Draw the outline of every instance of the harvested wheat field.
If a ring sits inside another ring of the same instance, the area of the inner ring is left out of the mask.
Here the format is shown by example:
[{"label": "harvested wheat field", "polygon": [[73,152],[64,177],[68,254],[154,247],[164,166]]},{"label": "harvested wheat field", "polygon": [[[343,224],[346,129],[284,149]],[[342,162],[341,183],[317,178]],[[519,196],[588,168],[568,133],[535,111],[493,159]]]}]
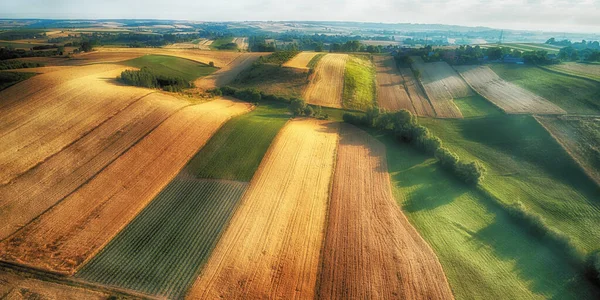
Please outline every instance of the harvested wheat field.
[{"label": "harvested wheat field", "polygon": [[[0,220],[4,221],[0,226],[0,240],[5,238],[63,199],[96,175],[103,169],[150,132],[176,111],[188,103],[160,93],[152,93],[132,103],[114,116],[109,118],[74,142],[26,172],[15,178],[8,184],[0,185]],[[20,156],[14,160],[21,160]]]},{"label": "harvested wheat field", "polygon": [[418,116],[426,116],[435,117],[435,112],[422,87],[416,78],[415,80],[412,70],[409,68],[400,68],[399,71],[403,78],[406,89],[411,100],[415,111]]},{"label": "harvested wheat field", "polygon": [[196,42],[176,43],[165,46],[164,48],[171,49],[192,49],[207,50],[211,50],[209,46],[212,42],[211,40],[205,39],[200,39],[200,40]]},{"label": "harvested wheat field", "polygon": [[[95,54],[99,57],[108,56],[112,53],[117,53],[122,56],[129,55],[135,56],[133,58],[148,54],[172,56],[178,57],[206,64],[213,62],[215,66],[220,68],[226,66],[243,53],[231,51],[207,51],[192,49],[177,49],[155,48],[99,48],[95,51],[87,55]],[[76,56],[76,58],[81,58],[81,56]]]},{"label": "harvested wheat field", "polygon": [[340,108],[342,107],[342,97],[344,82],[344,77],[345,65],[348,58],[348,54],[326,54],[319,62],[317,65],[310,81],[304,92],[304,98],[307,103],[329,107]]},{"label": "harvested wheat field", "polygon": [[207,76],[199,78],[195,82],[195,86],[202,89],[207,90],[226,85],[230,83],[244,70],[250,67],[262,54],[260,53],[245,53],[234,59],[231,63],[230,63],[217,71]]},{"label": "harvested wheat field", "polygon": [[72,274],[86,261],[93,256],[105,245],[126,225],[174,178],[187,162],[230,117],[246,112],[251,108],[249,104],[222,99],[187,107],[174,114],[90,180],[51,209],[11,236],[0,243],[0,259],[63,274]]},{"label": "harvested wheat field", "polygon": [[236,44],[239,50],[246,51],[248,50],[248,38],[244,37],[235,37],[232,42]]},{"label": "harvested wheat field", "polygon": [[453,296],[441,266],[435,254],[403,214],[392,196],[389,176],[386,161],[385,146],[365,132],[351,125],[343,124],[341,130],[331,196],[327,230],[323,253],[322,266],[319,279],[318,298],[331,299],[452,299]]},{"label": "harvested wheat field", "polygon": [[456,66],[455,68],[473,89],[507,113],[512,114],[532,113],[535,114],[564,114],[567,112],[549,101],[523,88],[502,79],[492,70],[486,66]]},{"label": "harvested wheat field", "polygon": [[109,65],[94,65],[40,75],[15,85],[8,89],[0,92],[0,96],[3,100],[0,104],[0,137],[6,142],[0,144],[0,178],[0,184],[4,184],[27,171],[64,148],[134,102],[152,92],[149,90],[114,84],[114,77],[126,68],[121,66]]},{"label": "harvested wheat field", "polygon": [[336,124],[312,119],[291,121],[283,128],[265,156],[229,226],[216,247],[201,274],[188,293],[188,298],[197,299],[235,298],[258,299],[304,299],[314,297],[325,225],[330,182],[338,136]]},{"label": "harvested wheat field", "polygon": [[398,111],[404,109],[408,110],[414,114],[415,110],[411,101],[410,97],[405,88],[404,80],[398,71],[393,56],[374,56],[374,62],[376,67],[377,99],[379,107],[391,111]]},{"label": "harvested wheat field", "polygon": [[421,82],[427,95],[430,100],[437,117],[444,118],[462,118],[462,114],[452,99],[466,97],[474,95],[466,83],[456,72],[452,67],[445,62],[434,62],[426,63],[419,57],[413,55],[413,67],[420,72]]},{"label": "harvested wheat field", "polygon": [[284,67],[288,67],[302,69],[309,69],[308,64],[313,58],[314,57],[320,53],[316,52],[311,52],[303,51],[298,54],[294,57],[283,64]]}]

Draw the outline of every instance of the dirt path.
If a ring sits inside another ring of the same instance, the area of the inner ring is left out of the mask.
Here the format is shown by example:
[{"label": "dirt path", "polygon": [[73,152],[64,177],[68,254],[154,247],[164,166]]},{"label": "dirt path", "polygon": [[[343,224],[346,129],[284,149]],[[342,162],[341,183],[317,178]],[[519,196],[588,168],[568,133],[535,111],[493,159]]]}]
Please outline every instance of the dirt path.
[{"label": "dirt path", "polygon": [[392,196],[384,146],[366,133],[351,125],[343,124],[340,130],[340,138],[329,212],[326,238],[323,253],[322,269],[320,274],[318,296],[323,299],[452,299],[453,297],[441,266],[435,254],[405,217]]},{"label": "dirt path", "polygon": [[307,103],[329,107],[340,108],[342,107],[342,96],[344,84],[344,77],[346,61],[348,60],[348,54],[327,54],[321,58],[317,65],[310,81],[304,93],[304,98]]},{"label": "dirt path", "polygon": [[399,72],[393,57],[391,56],[374,56],[374,60],[376,68],[377,92],[377,99],[380,107],[389,111],[398,111],[404,109],[408,110],[415,115],[415,110],[410,97],[406,90],[403,77]]},{"label": "dirt path", "polygon": [[188,293],[188,298],[197,299],[235,298],[256,299],[304,299],[314,297],[321,249],[324,236],[327,206],[335,151],[338,138],[336,124],[312,119],[291,121],[283,128],[265,156],[228,228],[217,245],[203,271]]}]

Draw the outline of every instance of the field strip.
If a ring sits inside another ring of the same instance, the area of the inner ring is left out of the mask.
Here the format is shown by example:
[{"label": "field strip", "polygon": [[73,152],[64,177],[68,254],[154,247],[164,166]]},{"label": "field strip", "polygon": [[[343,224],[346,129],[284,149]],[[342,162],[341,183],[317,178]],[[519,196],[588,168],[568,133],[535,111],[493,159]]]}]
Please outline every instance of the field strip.
[{"label": "field strip", "polygon": [[320,53],[318,52],[313,52],[303,51],[298,54],[294,57],[282,65],[285,67],[287,67],[303,69],[309,69],[308,64],[313,58],[314,57]]},{"label": "field strip", "polygon": [[201,274],[186,296],[192,299],[212,299],[222,297],[226,299],[241,298],[301,299],[314,297],[325,225],[331,176],[338,137],[336,123],[311,119],[291,121],[281,130],[262,162],[227,229],[218,243]]},{"label": "field strip", "polygon": [[512,114],[521,114],[525,113],[542,114],[565,114],[566,111],[549,101],[531,92],[512,83],[506,81],[501,78],[492,70],[486,66],[455,66],[455,68],[472,88],[491,102],[507,113]]},{"label": "field strip", "polygon": [[408,93],[406,90],[403,77],[399,72],[393,57],[388,55],[389,56],[374,56],[374,61],[376,66],[377,100],[380,108],[390,111],[398,111],[404,109],[408,110],[415,115],[415,109]]},{"label": "field strip", "polygon": [[158,93],[153,93],[137,101],[128,107],[61,151],[52,156],[27,172],[14,179],[8,184],[0,186],[0,219],[4,221],[0,226],[0,240],[5,238],[60,201],[90,179],[160,124],[174,112],[184,106],[186,102]]},{"label": "field strip", "polygon": [[[115,85],[106,81],[105,77],[116,74],[121,69],[116,69],[111,71],[98,73],[78,79],[68,80],[63,83],[37,93],[19,103],[0,111],[0,118],[6,121],[0,126],[0,137],[7,142],[0,144],[0,169],[4,170],[0,175],[0,184],[4,184],[13,178],[25,172],[48,157],[56,153],[122,110],[135,101],[150,93],[150,90]],[[39,75],[29,80],[31,85],[36,83]],[[60,75],[56,72],[47,75]],[[27,86],[17,86],[20,89]]]},{"label": "field strip", "polygon": [[435,112],[430,102],[420,84],[414,77],[412,70],[409,68],[400,68],[399,71],[403,78],[406,89],[411,100],[415,111],[418,116],[426,116],[435,117]]},{"label": "field strip", "polygon": [[473,95],[470,88],[466,83],[456,72],[452,67],[445,62],[435,62],[425,63],[419,56],[412,56],[413,62],[412,66],[420,72],[421,80],[424,89],[429,98],[434,109],[437,117],[442,118],[462,118],[462,114],[458,108],[454,103],[453,99],[467,97]]},{"label": "field strip", "polygon": [[211,89],[218,87],[224,86],[230,83],[243,71],[248,68],[260,57],[259,53],[245,53],[236,58],[229,64],[210,75],[203,77],[201,77],[195,81],[195,86],[202,89],[206,90]]},{"label": "field strip", "polygon": [[560,63],[562,64],[544,66],[540,66],[541,68],[552,71],[588,80],[592,80],[600,83],[600,64],[594,64],[572,63]]},{"label": "field strip", "polygon": [[187,107],[170,117],[138,143],[107,167],[99,174],[72,194],[28,225],[0,243],[0,259],[58,273],[72,274],[85,262],[93,256],[133,219],[181,170],[187,162],[230,117],[246,112],[250,109],[249,104],[222,99]]},{"label": "field strip", "polygon": [[[97,53],[95,59],[90,60],[92,62],[99,59],[104,55],[110,55],[110,53],[120,53],[120,55],[132,54],[141,56],[148,54],[174,56],[191,60],[206,64],[213,62],[215,66],[220,68],[225,66],[244,53],[231,51],[208,51],[192,49],[176,49],[154,48],[98,48],[97,51],[90,53],[89,55]],[[77,56],[77,58],[81,58],[81,56]]]},{"label": "field strip", "polygon": [[342,107],[342,97],[344,82],[344,77],[345,65],[348,59],[348,54],[326,54],[319,62],[317,65],[310,81],[304,92],[304,98],[307,103],[329,107],[340,108]]},{"label": "field strip", "polygon": [[452,299],[453,296],[441,266],[434,252],[409,222],[401,211],[392,195],[386,160],[385,146],[365,132],[351,125],[343,124],[341,130],[331,196],[327,230],[323,253],[322,267],[319,280],[318,299]]},{"label": "field strip", "polygon": [[239,47],[237,48],[243,51],[247,51],[248,49],[248,38],[246,37],[237,37],[233,39],[233,43],[234,43]]},{"label": "field strip", "polygon": [[172,299],[181,299],[190,283],[195,279],[202,264],[206,261],[234,212],[248,184],[234,181],[198,179],[191,176],[178,176],[118,235],[96,256],[77,273],[76,277],[110,286],[114,286],[139,291],[150,295]]}]

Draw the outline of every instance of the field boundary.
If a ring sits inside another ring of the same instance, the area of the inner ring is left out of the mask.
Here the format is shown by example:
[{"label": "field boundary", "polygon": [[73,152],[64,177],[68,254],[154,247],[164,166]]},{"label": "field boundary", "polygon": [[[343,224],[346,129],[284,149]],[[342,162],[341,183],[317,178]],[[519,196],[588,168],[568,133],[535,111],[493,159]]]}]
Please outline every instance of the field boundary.
[{"label": "field boundary", "polygon": [[566,72],[548,68],[548,67],[540,65],[537,65],[535,66],[541,69],[552,73],[561,75],[568,76],[579,79],[584,80],[590,81],[596,84],[600,83],[600,80],[595,79],[579,75],[568,73],[566,73]]}]

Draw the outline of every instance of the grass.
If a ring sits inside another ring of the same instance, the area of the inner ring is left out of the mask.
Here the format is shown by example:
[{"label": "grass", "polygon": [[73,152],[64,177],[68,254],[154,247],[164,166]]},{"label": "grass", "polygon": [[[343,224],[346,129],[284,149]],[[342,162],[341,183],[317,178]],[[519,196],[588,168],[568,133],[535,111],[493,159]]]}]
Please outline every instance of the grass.
[{"label": "grass", "polygon": [[186,168],[188,172],[199,178],[207,178],[224,179],[240,181],[250,181],[275,136],[290,117],[284,104],[272,103],[274,104],[262,104],[249,113],[235,118],[226,123],[211,139],[189,163]]},{"label": "grass", "polygon": [[245,183],[188,179],[176,178],[129,224],[97,255],[77,273],[76,277],[106,285],[124,288],[172,299],[179,299],[183,297],[188,287],[197,278],[201,266],[205,263],[232,215],[247,186]]},{"label": "grass", "polygon": [[0,41],[0,48],[5,47],[12,47],[16,49],[25,49],[27,50],[36,46],[45,45],[47,44],[37,44],[18,42],[14,42]]},{"label": "grass", "polygon": [[441,169],[434,159],[419,152],[412,147],[398,143],[394,138],[372,131],[370,132],[386,145],[388,166],[394,195],[405,214],[435,251],[442,265],[456,299],[576,299],[597,297],[597,291],[583,279],[580,271],[569,264],[547,244],[515,223],[509,215],[484,194],[455,180],[452,175]]},{"label": "grass", "polygon": [[569,113],[582,114],[596,114],[600,113],[600,83],[565,75],[559,74],[533,66],[523,65],[493,64],[489,66],[503,79],[516,84],[541,96],[561,107]]},{"label": "grass", "polygon": [[455,103],[461,112],[464,118],[468,118],[490,116],[502,114],[503,112],[484,98],[476,94],[476,95],[468,97],[454,99]]},{"label": "grass", "polygon": [[312,58],[307,65],[308,68],[310,69],[314,69],[317,65],[321,58],[325,56],[327,54],[323,53],[319,53]]},{"label": "grass", "polygon": [[159,75],[178,77],[182,77],[187,81],[191,82],[200,77],[208,75],[216,71],[217,68],[208,66],[208,65],[185,59],[171,56],[153,55],[147,55],[124,62],[125,65],[138,68],[147,67],[151,69]]},{"label": "grass", "polygon": [[532,116],[517,116],[499,115],[490,117],[457,120],[424,119],[420,121],[433,133],[442,139],[445,146],[468,161],[476,159],[482,162],[488,170],[488,174],[483,183],[482,187],[505,204],[520,202],[530,211],[542,217],[551,228],[571,238],[571,242],[580,252],[587,253],[600,249],[600,231],[596,230],[600,214],[600,192],[597,187],[566,152]]},{"label": "grass", "polygon": [[300,53],[300,51],[295,51],[287,50],[285,51],[277,51],[265,57],[260,56],[259,61],[261,63],[269,64],[282,65]]},{"label": "grass", "polygon": [[9,87],[19,82],[23,81],[36,75],[36,73],[16,72],[0,72],[0,91]]},{"label": "grass", "polygon": [[225,45],[233,42],[233,37],[225,37],[223,38],[218,38],[213,41],[210,45],[209,47],[216,50]]},{"label": "grass", "polygon": [[251,67],[241,72],[235,80],[229,85],[238,88],[255,88],[265,93],[288,98],[301,98],[303,94],[304,89],[308,83],[308,71],[300,69],[282,67],[277,65],[256,63]]},{"label": "grass", "polygon": [[598,68],[600,71],[600,67],[599,63],[595,63],[571,62],[566,62],[558,65],[554,65],[544,66],[544,68],[557,72],[577,77],[580,77],[596,81],[600,83],[600,75],[598,75],[578,70],[563,68],[560,66],[571,65],[578,65],[576,64],[586,65],[592,67],[592,66]]},{"label": "grass", "polygon": [[356,110],[365,110],[374,105],[376,100],[375,77],[375,67],[367,56],[350,55],[345,67],[343,95],[342,99],[344,108]]}]

